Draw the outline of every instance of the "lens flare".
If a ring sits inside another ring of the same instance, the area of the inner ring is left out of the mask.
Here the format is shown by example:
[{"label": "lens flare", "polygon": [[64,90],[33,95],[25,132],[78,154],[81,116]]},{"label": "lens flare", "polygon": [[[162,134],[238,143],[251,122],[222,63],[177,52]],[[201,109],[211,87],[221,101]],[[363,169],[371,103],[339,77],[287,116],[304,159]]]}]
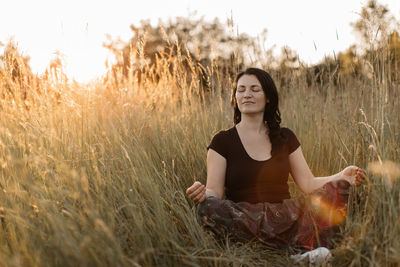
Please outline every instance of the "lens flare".
[{"label": "lens flare", "polygon": [[344,221],[346,217],[347,212],[347,208],[341,200],[339,204],[335,205],[330,204],[324,201],[319,197],[310,195],[311,202],[312,204],[315,209],[316,213],[315,213],[319,220],[320,220],[328,227],[337,225]]}]

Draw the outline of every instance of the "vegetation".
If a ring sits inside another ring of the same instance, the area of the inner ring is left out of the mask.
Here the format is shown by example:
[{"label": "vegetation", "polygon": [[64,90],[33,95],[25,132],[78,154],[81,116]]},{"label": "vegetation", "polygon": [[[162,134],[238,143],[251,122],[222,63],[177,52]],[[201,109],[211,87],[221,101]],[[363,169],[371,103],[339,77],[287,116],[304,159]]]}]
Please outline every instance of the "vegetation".
[{"label": "vegetation", "polygon": [[[0,60],[0,265],[9,266],[281,266],[293,264],[286,252],[272,250],[257,243],[243,244],[217,241],[196,222],[194,205],[185,196],[185,189],[195,180],[206,181],[206,147],[215,131],[232,126],[233,115],[230,103],[230,91],[236,67],[229,70],[210,58],[209,63],[196,62],[191,53],[182,52],[185,45],[177,40],[162,47],[175,53],[159,53],[154,55],[155,61],[127,71],[125,67],[111,66],[107,76],[86,86],[70,82],[56,59],[41,77],[31,74],[27,61],[11,43]],[[286,71],[258,62],[272,73],[279,87],[283,125],[293,129],[300,141],[306,158],[315,175],[329,175],[352,163],[367,169],[369,178],[366,184],[352,192],[347,220],[342,228],[343,239],[335,246],[332,266],[397,266],[400,259],[400,226],[400,166],[400,130],[399,103],[400,81],[393,70],[399,63],[398,33],[390,32],[381,39],[393,41],[355,53],[345,52],[342,57],[352,55],[350,63],[343,64],[344,59],[330,59],[320,65],[308,67],[293,63],[296,59],[291,55],[284,64]],[[145,53],[139,53],[138,60],[146,61]],[[291,181],[292,195],[299,194]],[[348,70],[360,65],[358,73]],[[385,45],[393,47],[390,54]]]}]

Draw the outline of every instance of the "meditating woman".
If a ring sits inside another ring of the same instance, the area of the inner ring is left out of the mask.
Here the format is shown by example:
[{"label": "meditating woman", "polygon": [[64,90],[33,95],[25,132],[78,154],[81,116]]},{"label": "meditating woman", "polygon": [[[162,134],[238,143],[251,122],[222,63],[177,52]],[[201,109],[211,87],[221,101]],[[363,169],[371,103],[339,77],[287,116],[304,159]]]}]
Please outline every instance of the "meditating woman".
[{"label": "meditating woman", "polygon": [[[349,166],[337,174],[325,177],[314,177],[303,155],[300,144],[295,134],[289,129],[280,127],[281,119],[278,103],[278,91],[268,72],[255,68],[250,68],[237,75],[233,91],[232,100],[234,111],[234,127],[221,131],[214,135],[208,148],[207,159],[207,179],[206,186],[197,181],[185,191],[189,198],[198,203],[197,211],[199,222],[218,235],[228,234],[232,239],[243,242],[256,240],[270,246],[278,248],[310,250],[318,246],[330,246],[331,238],[338,229],[337,225],[345,219],[347,199],[351,186],[358,186],[366,179],[365,172],[357,166]],[[305,194],[291,200],[287,182],[289,172],[299,187]]]}]

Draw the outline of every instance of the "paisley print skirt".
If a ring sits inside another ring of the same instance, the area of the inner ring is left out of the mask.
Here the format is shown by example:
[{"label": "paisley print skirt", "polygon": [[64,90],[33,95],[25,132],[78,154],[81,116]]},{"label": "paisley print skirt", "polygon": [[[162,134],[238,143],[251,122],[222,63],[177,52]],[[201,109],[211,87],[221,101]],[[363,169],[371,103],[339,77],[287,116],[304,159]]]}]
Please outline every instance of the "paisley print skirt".
[{"label": "paisley print skirt", "polygon": [[235,241],[243,242],[256,241],[261,242],[271,247],[293,251],[301,251],[310,250],[320,246],[330,247],[332,239],[338,231],[340,223],[344,221],[347,213],[347,203],[351,185],[344,180],[330,182],[310,194],[291,199],[287,199],[280,203],[259,203],[253,204],[245,202],[235,202],[226,199],[222,200],[214,197],[209,197],[197,206],[198,221],[201,225],[210,230],[218,237],[228,236]]}]

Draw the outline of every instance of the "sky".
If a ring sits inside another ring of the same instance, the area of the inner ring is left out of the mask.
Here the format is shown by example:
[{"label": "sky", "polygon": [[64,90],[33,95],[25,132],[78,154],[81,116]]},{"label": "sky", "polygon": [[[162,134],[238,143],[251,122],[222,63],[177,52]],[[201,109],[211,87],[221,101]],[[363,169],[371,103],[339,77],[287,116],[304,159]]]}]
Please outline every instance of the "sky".
[{"label": "sky", "polygon": [[[119,38],[124,41],[128,41],[132,35],[129,25],[139,25],[140,20],[149,19],[153,25],[157,25],[160,18],[164,21],[179,16],[185,16],[196,11],[198,17],[203,16],[210,21],[218,17],[222,23],[232,16],[239,31],[255,37],[267,28],[266,48],[275,46],[278,53],[281,47],[287,45],[298,53],[301,60],[308,64],[316,63],[326,56],[343,51],[358,40],[350,24],[359,18],[359,13],[367,0],[257,0],[238,1],[234,0],[204,0],[200,1],[186,0],[124,0],[96,0],[1,0],[2,11],[0,17],[0,42],[6,44],[12,37],[22,52],[30,58],[30,64],[34,73],[41,74],[46,68],[57,51],[63,55],[66,74],[80,82],[86,82],[105,73],[105,59],[112,60],[112,55],[102,44],[107,41],[107,33],[114,39]],[[399,22],[400,19],[400,0],[380,0],[379,3],[386,5]]]}]

